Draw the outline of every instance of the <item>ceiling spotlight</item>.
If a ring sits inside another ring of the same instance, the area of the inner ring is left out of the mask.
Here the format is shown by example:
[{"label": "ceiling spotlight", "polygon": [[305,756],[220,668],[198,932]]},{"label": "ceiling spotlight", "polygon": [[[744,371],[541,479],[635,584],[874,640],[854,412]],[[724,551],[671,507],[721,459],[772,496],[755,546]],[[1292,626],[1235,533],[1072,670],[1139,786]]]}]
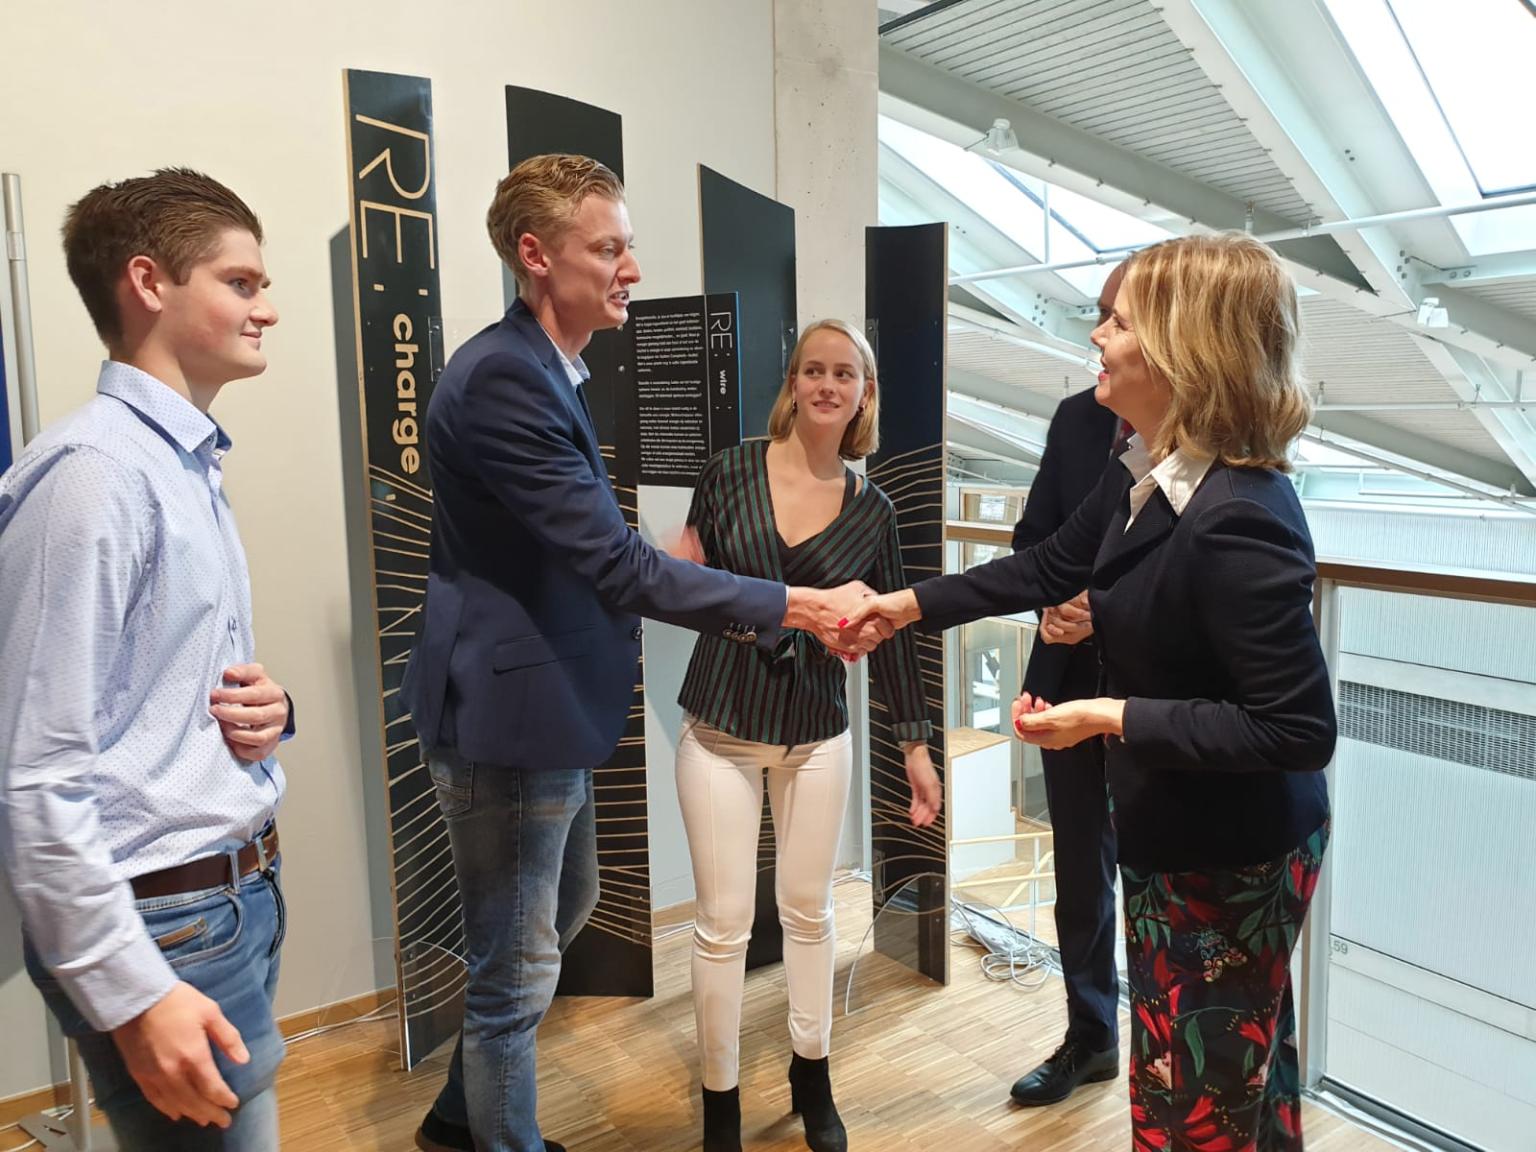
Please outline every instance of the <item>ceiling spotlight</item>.
[{"label": "ceiling spotlight", "polygon": [[996,156],[1005,151],[1018,149],[1019,141],[1007,118],[996,118],[983,137],[968,147],[968,151],[979,147],[986,153]]}]

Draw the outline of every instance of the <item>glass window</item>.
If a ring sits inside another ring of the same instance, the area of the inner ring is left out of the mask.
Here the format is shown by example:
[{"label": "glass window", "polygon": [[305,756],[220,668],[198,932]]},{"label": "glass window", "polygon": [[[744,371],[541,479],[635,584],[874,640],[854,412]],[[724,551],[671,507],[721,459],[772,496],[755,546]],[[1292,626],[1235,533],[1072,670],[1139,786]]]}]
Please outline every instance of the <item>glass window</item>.
[{"label": "glass window", "polygon": [[1494,195],[1536,186],[1536,149],[1516,127],[1531,103],[1531,65],[1536,58],[1536,14],[1521,0],[1459,0],[1453,5],[1440,0],[1389,0],[1390,7],[1450,130],[1483,195]]}]

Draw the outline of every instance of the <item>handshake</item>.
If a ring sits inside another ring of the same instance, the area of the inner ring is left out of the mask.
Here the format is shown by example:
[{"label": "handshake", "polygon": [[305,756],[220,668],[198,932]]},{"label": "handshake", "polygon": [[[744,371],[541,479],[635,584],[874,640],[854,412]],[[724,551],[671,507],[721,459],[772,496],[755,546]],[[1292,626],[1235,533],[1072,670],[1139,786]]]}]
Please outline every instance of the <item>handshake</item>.
[{"label": "handshake", "polygon": [[832,652],[851,662],[874,650],[880,643],[920,617],[915,595],[909,590],[880,595],[861,581],[853,581],[834,589],[791,587],[783,625],[812,633]]},{"label": "handshake", "polygon": [[[909,590],[880,595],[862,581],[855,580],[834,589],[821,589],[793,586],[789,588],[787,609],[781,625],[812,633],[832,652],[851,662],[867,654],[898,630],[920,618],[915,595]],[[682,530],[666,550],[675,557],[700,564],[707,562],[696,530],[689,527]]]}]

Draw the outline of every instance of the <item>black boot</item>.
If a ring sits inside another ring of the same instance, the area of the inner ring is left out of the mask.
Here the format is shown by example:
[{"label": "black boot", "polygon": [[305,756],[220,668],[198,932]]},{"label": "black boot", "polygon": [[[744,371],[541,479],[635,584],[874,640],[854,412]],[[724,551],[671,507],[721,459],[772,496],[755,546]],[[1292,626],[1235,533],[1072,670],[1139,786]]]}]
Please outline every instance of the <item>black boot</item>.
[{"label": "black boot", "polygon": [[808,1060],[794,1053],[789,1070],[789,1081],[792,1092],[792,1112],[803,1117],[807,1147],[813,1152],[846,1152],[848,1145],[846,1131],[836,1109],[830,1086],[828,1059]]},{"label": "black boot", "polygon": [[740,1132],[741,1120],[739,1086],[723,1091],[702,1090],[703,1098],[704,1127],[702,1152],[742,1152]]}]

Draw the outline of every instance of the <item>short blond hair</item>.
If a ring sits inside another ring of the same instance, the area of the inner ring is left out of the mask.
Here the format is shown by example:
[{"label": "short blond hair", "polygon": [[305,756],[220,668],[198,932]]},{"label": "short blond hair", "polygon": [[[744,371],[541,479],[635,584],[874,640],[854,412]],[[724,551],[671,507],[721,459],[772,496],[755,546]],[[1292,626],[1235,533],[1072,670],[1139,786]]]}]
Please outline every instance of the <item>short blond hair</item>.
[{"label": "short blond hair", "polygon": [[1312,404],[1298,372],[1299,312],[1295,284],[1274,251],[1243,232],[1179,237],[1139,251],[1129,260],[1123,289],[1129,298],[1132,326],[1149,367],[1169,385],[1171,396],[1169,412],[1150,448],[1156,458],[1182,447],[1214,457],[1231,466],[1290,470],[1289,447],[1310,421]]},{"label": "short blond hair", "polygon": [[861,398],[861,410],[847,426],[839,446],[839,455],[845,460],[858,460],[877,452],[879,444],[879,394],[875,356],[867,339],[856,327],[842,320],[829,318],[814,321],[801,332],[794,347],[784,383],[770,413],[768,431],[773,440],[782,441],[790,435],[795,419],[794,381],[799,372],[805,346],[809,338],[818,331],[833,330],[844,336],[853,344],[858,356],[864,380],[873,386],[867,399]]},{"label": "short blond hair", "polygon": [[587,197],[595,194],[622,203],[625,194],[622,182],[611,169],[590,157],[556,153],[533,156],[519,163],[499,182],[486,218],[487,229],[498,256],[512,271],[521,291],[529,287],[530,277],[518,254],[519,238],[530,232],[546,244],[557,244]]}]

